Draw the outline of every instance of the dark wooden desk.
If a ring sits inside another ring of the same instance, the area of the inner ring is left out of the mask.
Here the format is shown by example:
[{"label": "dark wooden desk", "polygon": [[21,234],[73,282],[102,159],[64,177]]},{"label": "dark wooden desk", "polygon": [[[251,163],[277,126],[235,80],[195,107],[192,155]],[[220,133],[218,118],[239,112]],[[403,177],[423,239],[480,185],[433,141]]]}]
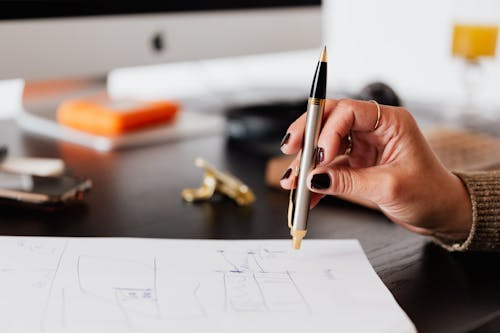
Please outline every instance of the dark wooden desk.
[{"label": "dark wooden desk", "polygon": [[[91,150],[22,132],[13,121],[1,121],[0,126],[0,142],[8,144],[12,155],[62,157],[73,174],[90,177],[95,184],[86,205],[74,210],[49,214],[0,208],[0,235],[153,237],[158,238],[289,238],[286,223],[287,193],[267,188],[264,184],[264,160],[228,149],[223,138],[205,138],[105,154],[95,152]],[[308,238],[354,238],[359,239],[377,273],[421,332],[451,332],[462,331],[476,327],[488,316],[500,310],[500,254],[451,254],[434,245],[427,239],[410,233],[391,223],[381,214],[336,200],[330,199],[313,210]],[[198,186],[202,172],[193,166],[193,158],[201,155],[221,168],[239,176],[255,190],[258,200],[251,208],[240,208],[226,200],[194,205],[183,203],[179,195],[182,188]]]}]

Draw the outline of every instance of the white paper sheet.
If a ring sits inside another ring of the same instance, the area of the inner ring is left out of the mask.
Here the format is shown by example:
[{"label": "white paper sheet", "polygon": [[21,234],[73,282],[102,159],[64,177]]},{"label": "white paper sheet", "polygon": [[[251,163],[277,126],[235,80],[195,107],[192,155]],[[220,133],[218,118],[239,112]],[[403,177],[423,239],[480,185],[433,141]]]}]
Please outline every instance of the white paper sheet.
[{"label": "white paper sheet", "polygon": [[0,332],[254,332],[415,332],[414,326],[375,273],[356,240],[305,240],[301,251],[293,251],[289,240],[171,240],[104,238],[46,238],[0,237]]}]

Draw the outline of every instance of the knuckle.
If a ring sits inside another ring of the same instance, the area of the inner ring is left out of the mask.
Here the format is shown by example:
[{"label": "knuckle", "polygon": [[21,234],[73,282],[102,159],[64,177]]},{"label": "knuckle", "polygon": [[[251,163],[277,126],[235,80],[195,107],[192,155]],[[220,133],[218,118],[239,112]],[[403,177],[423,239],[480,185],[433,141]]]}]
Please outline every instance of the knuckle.
[{"label": "knuckle", "polygon": [[348,111],[352,110],[354,103],[352,100],[343,98],[344,99],[340,99],[337,104],[337,108],[343,110]]},{"label": "knuckle", "polygon": [[416,124],[415,120],[412,114],[405,108],[397,108],[396,112],[399,118],[401,119],[404,124],[411,125]]},{"label": "knuckle", "polygon": [[384,118],[382,122],[383,126],[386,126],[386,129],[391,129],[390,134],[392,136],[400,134],[406,135],[412,133],[419,128],[412,114],[406,109],[402,107],[391,107],[384,112]]},{"label": "knuckle", "polygon": [[325,103],[325,109],[330,109],[335,107],[338,102],[338,100],[334,99],[327,99]]}]

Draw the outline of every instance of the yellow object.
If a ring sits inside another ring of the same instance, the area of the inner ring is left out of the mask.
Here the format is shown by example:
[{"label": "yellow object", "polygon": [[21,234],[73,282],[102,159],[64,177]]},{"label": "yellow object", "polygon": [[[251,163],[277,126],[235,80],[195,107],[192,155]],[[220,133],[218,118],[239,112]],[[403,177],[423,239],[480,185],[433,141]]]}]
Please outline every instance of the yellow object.
[{"label": "yellow object", "polygon": [[204,169],[205,173],[201,187],[194,189],[184,189],[181,194],[183,199],[188,202],[209,200],[214,194],[216,192],[222,193],[235,201],[239,206],[247,206],[251,204],[255,201],[255,196],[250,188],[234,176],[220,171],[210,164],[201,158],[196,158],[195,161],[196,166]]},{"label": "yellow object", "polygon": [[456,24],[455,24],[453,30],[453,37],[452,54],[455,56],[461,57],[471,61],[475,61],[480,57],[494,57],[496,53],[497,38],[498,32],[498,26],[493,24],[489,25]]}]

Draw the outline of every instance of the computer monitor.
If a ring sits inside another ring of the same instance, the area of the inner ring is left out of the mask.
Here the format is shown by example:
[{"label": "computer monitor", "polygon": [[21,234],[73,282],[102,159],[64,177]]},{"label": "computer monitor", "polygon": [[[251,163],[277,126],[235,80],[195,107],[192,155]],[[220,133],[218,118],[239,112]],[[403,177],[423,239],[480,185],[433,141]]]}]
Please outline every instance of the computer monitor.
[{"label": "computer monitor", "polygon": [[57,1],[45,0],[33,1],[16,0],[12,1],[0,1],[0,42],[1,48],[0,79],[21,78],[32,81],[62,78],[103,76],[113,68],[169,62],[292,50],[317,47],[321,39],[321,23],[320,0],[262,0],[258,1],[240,0],[219,0],[203,1],[199,0],[167,1],[144,0],[138,1]]}]

